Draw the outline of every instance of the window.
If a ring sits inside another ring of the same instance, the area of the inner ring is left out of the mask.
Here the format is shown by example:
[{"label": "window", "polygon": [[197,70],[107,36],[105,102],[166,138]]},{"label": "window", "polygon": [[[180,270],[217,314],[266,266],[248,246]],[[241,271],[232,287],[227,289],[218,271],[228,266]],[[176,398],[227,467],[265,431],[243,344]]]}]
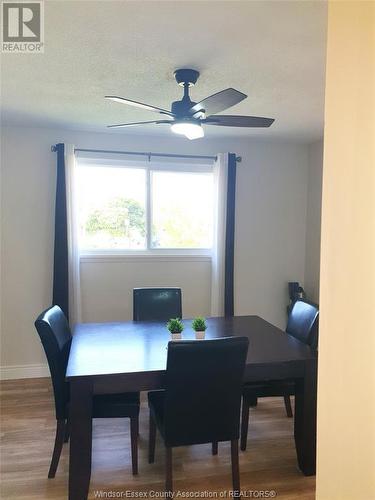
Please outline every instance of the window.
[{"label": "window", "polygon": [[146,245],[146,176],[144,170],[138,169],[97,166],[79,166],[78,171],[78,180],[77,184],[78,190],[80,241],[80,248],[89,250],[104,249],[124,249],[129,250],[144,249]]},{"label": "window", "polygon": [[213,175],[210,166],[186,166],[176,165],[175,168],[156,165],[147,166],[88,163],[77,161],[77,192],[79,227],[79,240],[81,251],[100,253],[100,251],[133,252],[141,251],[150,253],[162,250],[180,252],[186,250],[198,252],[211,249],[213,236]]},{"label": "window", "polygon": [[212,200],[212,174],[204,173],[180,172],[152,172],[152,219],[151,230],[152,236],[151,240],[153,248],[210,248],[212,244],[212,217],[213,213]]}]

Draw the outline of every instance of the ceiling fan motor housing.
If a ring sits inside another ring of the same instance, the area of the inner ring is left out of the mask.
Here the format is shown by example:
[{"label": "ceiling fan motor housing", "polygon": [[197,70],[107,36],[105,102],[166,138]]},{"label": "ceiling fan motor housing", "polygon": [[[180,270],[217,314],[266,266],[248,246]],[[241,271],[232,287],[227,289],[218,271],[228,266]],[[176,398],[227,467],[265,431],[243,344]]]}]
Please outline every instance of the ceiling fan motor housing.
[{"label": "ceiling fan motor housing", "polygon": [[176,115],[177,118],[180,118],[192,116],[189,113],[189,109],[196,104],[196,103],[190,100],[190,98],[184,98],[181,100],[172,102],[171,108],[171,112]]}]

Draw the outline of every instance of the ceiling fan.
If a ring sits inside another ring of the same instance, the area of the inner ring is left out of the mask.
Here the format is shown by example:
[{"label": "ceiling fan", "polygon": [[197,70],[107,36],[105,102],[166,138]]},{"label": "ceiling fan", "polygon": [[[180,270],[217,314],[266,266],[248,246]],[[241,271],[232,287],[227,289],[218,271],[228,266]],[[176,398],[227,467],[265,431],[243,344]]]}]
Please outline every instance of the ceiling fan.
[{"label": "ceiling fan", "polygon": [[203,99],[198,103],[191,101],[189,94],[189,88],[195,85],[199,76],[199,72],[192,69],[179,69],[174,72],[174,76],[178,84],[184,88],[184,93],[183,98],[179,101],[172,102],[171,111],[125,98],[111,95],[105,96],[106,99],[155,112],[170,118],[165,119],[109,125],[108,128],[120,128],[146,124],[169,124],[173,133],[184,135],[190,140],[200,138],[204,136],[204,132],[202,124],[209,125],[235,127],[269,127],[275,119],[259,117],[232,115],[218,115],[216,114],[244,100],[248,96],[243,93],[232,88],[228,88]]}]

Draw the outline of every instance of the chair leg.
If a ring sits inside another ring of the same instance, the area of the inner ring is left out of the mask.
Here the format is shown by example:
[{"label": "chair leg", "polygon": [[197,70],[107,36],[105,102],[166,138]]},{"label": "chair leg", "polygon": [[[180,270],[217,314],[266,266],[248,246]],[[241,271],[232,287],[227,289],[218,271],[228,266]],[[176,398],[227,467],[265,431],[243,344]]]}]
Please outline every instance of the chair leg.
[{"label": "chair leg", "polygon": [[54,448],[50,466],[48,474],[48,478],[54,478],[55,476],[59,461],[64,440],[65,428],[65,420],[57,420],[56,434]]},{"label": "chair leg", "polygon": [[291,403],[290,397],[291,396],[288,395],[284,396],[284,402],[287,415],[289,418],[293,417],[293,413]]},{"label": "chair leg", "polygon": [[166,447],[166,480],[165,487],[166,493],[171,495],[173,491],[172,467],[172,447]]},{"label": "chair leg", "polygon": [[233,497],[238,497],[240,494],[240,476],[239,467],[238,444],[238,440],[232,440],[231,443],[231,456],[232,474]]},{"label": "chair leg", "polygon": [[242,451],[246,451],[247,441],[248,432],[249,410],[249,401],[245,398],[243,398],[242,405],[241,429],[241,434],[240,447]]},{"label": "chair leg", "polygon": [[218,443],[217,441],[213,441],[212,444],[212,455],[217,455],[218,453]]},{"label": "chair leg", "polygon": [[65,423],[64,444],[65,442],[66,444],[69,440],[70,436],[70,423],[68,418]]},{"label": "chair leg", "polygon": [[155,453],[156,432],[156,424],[150,411],[149,428],[149,447],[148,460],[149,464],[154,463]]},{"label": "chair leg", "polygon": [[131,449],[132,467],[132,471],[133,475],[137,475],[138,473],[138,427],[139,429],[138,415],[130,418],[131,436]]}]

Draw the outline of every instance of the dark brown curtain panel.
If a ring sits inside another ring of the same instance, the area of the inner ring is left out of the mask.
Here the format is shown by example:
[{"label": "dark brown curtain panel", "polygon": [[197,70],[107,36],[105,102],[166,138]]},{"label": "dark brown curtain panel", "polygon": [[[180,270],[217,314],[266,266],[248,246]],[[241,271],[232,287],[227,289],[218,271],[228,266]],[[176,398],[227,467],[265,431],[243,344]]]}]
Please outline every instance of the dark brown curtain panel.
[{"label": "dark brown curtain panel", "polygon": [[64,144],[60,143],[55,146],[57,158],[57,171],[56,190],[55,213],[54,257],[53,280],[53,293],[52,304],[60,306],[69,321],[69,290],[68,267],[68,246],[67,215],[66,185],[65,176],[65,157]]},{"label": "dark brown curtain panel", "polygon": [[230,153],[229,152],[228,157],[227,197],[226,222],[225,255],[225,279],[224,302],[224,308],[225,316],[234,316],[234,249],[235,227],[235,209],[236,187],[236,169],[237,165],[236,158],[236,154]]}]

